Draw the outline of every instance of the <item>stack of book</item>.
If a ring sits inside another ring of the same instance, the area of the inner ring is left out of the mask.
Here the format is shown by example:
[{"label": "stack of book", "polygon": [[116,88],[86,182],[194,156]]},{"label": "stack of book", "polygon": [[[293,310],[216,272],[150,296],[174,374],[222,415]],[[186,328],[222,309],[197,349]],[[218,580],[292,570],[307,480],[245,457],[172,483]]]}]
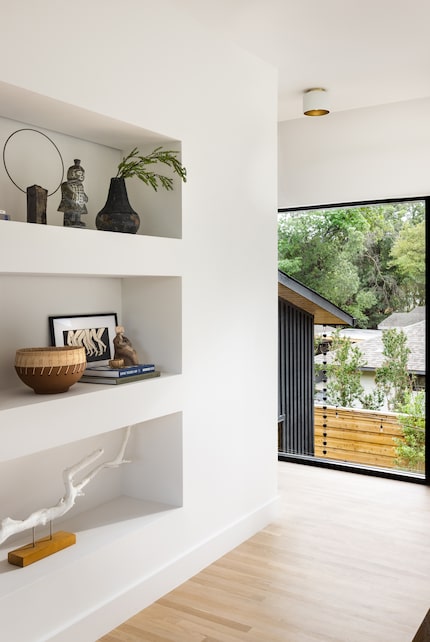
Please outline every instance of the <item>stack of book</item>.
[{"label": "stack of book", "polygon": [[160,371],[155,370],[154,364],[140,364],[132,366],[127,366],[120,368],[113,368],[108,365],[89,366],[85,369],[84,373],[79,382],[86,383],[91,383],[116,385],[160,376]]}]

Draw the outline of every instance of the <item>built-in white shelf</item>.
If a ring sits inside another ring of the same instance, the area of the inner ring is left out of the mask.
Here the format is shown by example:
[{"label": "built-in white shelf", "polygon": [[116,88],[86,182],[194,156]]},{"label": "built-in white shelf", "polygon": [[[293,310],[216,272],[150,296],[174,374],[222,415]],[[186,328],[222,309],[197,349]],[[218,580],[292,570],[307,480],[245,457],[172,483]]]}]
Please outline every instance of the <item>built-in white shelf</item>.
[{"label": "built-in white shelf", "polygon": [[50,448],[114,430],[123,426],[135,424],[181,411],[182,407],[182,379],[180,375],[163,374],[159,377],[115,386],[99,384],[78,383],[71,387],[67,393],[56,395],[38,395],[24,385],[10,389],[0,390],[0,433],[2,445],[0,449],[0,462],[24,456]]},{"label": "built-in white shelf", "polygon": [[0,116],[18,122],[22,122],[29,126],[52,130],[69,136],[112,148],[123,149],[131,148],[142,143],[157,145],[165,145],[172,141],[172,137],[143,128],[135,124],[122,121],[67,103],[55,99],[5,82],[0,81]]},{"label": "built-in white shelf", "polygon": [[19,381],[13,368],[16,349],[24,347],[40,347],[50,345],[48,317],[115,312],[137,350],[141,361],[154,363],[157,369],[168,374],[181,373],[182,313],[182,269],[181,242],[176,239],[128,235],[3,221],[0,237],[0,282],[2,289],[2,314],[0,318],[0,335],[6,339],[0,344],[0,407],[12,408],[14,403],[21,404],[20,397],[8,392]]},{"label": "built-in white shelf", "polygon": [[[0,320],[0,518],[25,519],[32,511],[54,505],[63,494],[62,471],[95,449],[115,452],[125,426],[134,426],[126,454],[132,463],[104,471],[87,486],[85,495],[54,529],[76,532],[77,544],[22,570],[7,563],[7,552],[30,539],[31,531],[0,545],[0,607],[9,642],[46,639],[102,607],[170,562],[162,543],[165,532],[174,530],[183,502],[182,278],[183,274],[182,219],[182,182],[176,180],[173,192],[143,190],[139,181],[126,181],[130,202],[142,219],[138,235],[96,231],[95,214],[105,203],[110,181],[123,154],[137,146],[144,154],[159,145],[181,152],[180,140],[115,120],[0,82],[0,139],[23,127],[34,127],[52,139],[61,151],[66,169],[79,157],[86,172],[84,187],[89,197],[86,229],[63,228],[58,193],[48,198],[47,225],[26,223],[26,196],[14,187],[4,171],[0,171],[0,209],[6,209],[13,220],[0,222],[0,284],[3,305]],[[13,365],[17,348],[50,346],[48,317],[108,313],[116,312],[141,361],[154,363],[162,376],[118,386],[78,383],[61,395],[37,395],[17,378]],[[67,595],[46,622],[46,609],[54,592]],[[18,609],[26,614],[25,618],[16,617]],[[44,158],[37,157],[43,171]]]},{"label": "built-in white shelf", "polygon": [[[96,605],[112,601],[112,584],[118,587],[119,592],[144,580],[165,563],[163,547],[153,543],[162,541],[164,528],[170,528],[181,508],[158,502],[144,501],[125,496],[121,496],[63,522],[55,530],[65,530],[76,534],[76,544],[25,568],[14,567],[7,562],[8,547],[4,544],[0,549],[0,603],[4,626],[8,632],[8,642],[22,642],[27,639],[38,640],[47,639],[46,635],[62,629],[66,623],[75,621],[77,613],[86,614]],[[46,620],[46,604],[52,603],[52,590],[58,590],[65,598],[50,613],[49,621]],[[32,613],[30,629],[28,618],[15,615],[20,608]],[[14,543],[14,548],[32,541],[30,532],[25,539]],[[40,528],[39,535],[44,536],[49,532]],[[121,556],[111,553],[119,549]]]},{"label": "built-in white shelf", "polygon": [[182,274],[182,248],[180,239],[116,233],[41,225],[9,221],[0,221],[0,273],[15,275],[89,276],[113,276],[117,277],[149,275],[166,276],[177,276]]},{"label": "built-in white shelf", "polygon": [[[177,510],[178,506],[136,499],[128,496],[122,496],[104,503],[90,511],[85,511],[76,516],[54,524],[53,531],[62,530],[75,533],[79,546],[75,545],[29,566],[23,569],[10,565],[7,561],[8,552],[12,549],[10,541],[0,546],[0,600],[11,591],[22,589],[24,585],[40,580],[46,573],[53,572],[60,573],[70,565],[74,565],[87,556],[92,556],[115,541],[134,533],[139,533],[146,527],[153,524],[164,517],[172,510]],[[13,540],[13,549],[28,544],[33,539],[31,530]],[[36,531],[36,539],[49,536],[49,527],[39,527]]]},{"label": "built-in white shelf", "polygon": [[[68,169],[78,157],[85,171],[84,190],[88,197],[87,213],[81,217],[88,231],[96,231],[96,215],[106,203],[111,178],[116,176],[119,162],[136,146],[143,155],[151,153],[156,146],[176,151],[181,160],[181,143],[173,137],[139,127],[134,124],[117,120],[16,87],[0,81],[0,140],[6,143],[5,158],[9,176],[0,164],[0,209],[5,209],[14,222],[27,222],[26,187],[36,184],[48,189],[47,216],[47,226],[63,227],[63,214],[57,210],[62,196],[59,188],[63,163],[65,180]],[[167,166],[159,166],[156,170],[173,178],[174,189],[169,191],[161,188],[156,192],[135,177],[126,179],[126,187],[131,205],[138,214],[141,221],[137,236],[147,235],[151,236],[178,239],[182,238],[182,180]],[[116,237],[121,236],[117,233],[111,233]]]}]

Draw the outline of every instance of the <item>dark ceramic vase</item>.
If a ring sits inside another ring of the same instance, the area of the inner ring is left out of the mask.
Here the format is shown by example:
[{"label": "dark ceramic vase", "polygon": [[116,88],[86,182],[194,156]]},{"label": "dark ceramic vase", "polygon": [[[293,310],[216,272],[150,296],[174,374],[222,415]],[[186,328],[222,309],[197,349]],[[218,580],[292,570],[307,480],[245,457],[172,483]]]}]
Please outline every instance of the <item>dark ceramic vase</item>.
[{"label": "dark ceramic vase", "polygon": [[140,224],[140,220],[139,216],[132,208],[129,202],[124,178],[111,178],[108,196],[106,203],[102,210],[97,214],[96,221],[96,226],[98,230],[118,232],[134,234],[138,231]]}]

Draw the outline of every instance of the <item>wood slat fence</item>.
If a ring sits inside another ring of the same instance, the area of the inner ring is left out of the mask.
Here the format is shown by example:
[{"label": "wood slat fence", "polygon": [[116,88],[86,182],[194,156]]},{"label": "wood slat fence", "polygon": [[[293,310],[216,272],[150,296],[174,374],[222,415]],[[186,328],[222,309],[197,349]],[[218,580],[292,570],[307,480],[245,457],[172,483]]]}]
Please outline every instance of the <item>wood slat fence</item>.
[{"label": "wood slat fence", "polygon": [[387,468],[397,468],[395,461],[396,455],[394,438],[401,438],[403,433],[394,413],[371,411],[365,410],[315,406],[315,457],[338,460]]}]

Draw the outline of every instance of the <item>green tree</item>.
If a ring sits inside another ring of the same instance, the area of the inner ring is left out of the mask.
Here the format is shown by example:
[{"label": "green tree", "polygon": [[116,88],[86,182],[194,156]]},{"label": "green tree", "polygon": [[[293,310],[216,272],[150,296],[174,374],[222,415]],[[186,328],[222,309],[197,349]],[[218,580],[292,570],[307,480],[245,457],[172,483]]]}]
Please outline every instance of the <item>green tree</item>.
[{"label": "green tree", "polygon": [[421,391],[417,393],[408,392],[405,396],[404,403],[399,406],[399,412],[398,419],[402,429],[403,435],[403,439],[395,439],[397,459],[397,465],[408,470],[418,471],[424,469],[425,453],[425,392]]},{"label": "green tree", "polygon": [[[279,268],[300,281],[355,317],[359,327],[374,327],[391,312],[410,309],[412,300],[417,301],[417,283],[423,283],[415,277],[425,270],[422,251],[417,258],[417,263],[412,274],[405,272],[404,261],[395,255],[398,239],[402,237],[402,230],[424,224],[424,203],[420,201],[399,203],[291,212],[280,215],[278,229],[278,252]],[[404,235],[411,242],[405,230]]]},{"label": "green tree", "polygon": [[360,289],[360,278],[353,258],[363,245],[364,232],[367,227],[366,220],[355,207],[350,210],[330,210],[301,212],[280,217],[278,229],[278,244],[279,268],[289,275],[299,280],[312,289],[316,291],[336,305],[346,310]]},{"label": "green tree", "polygon": [[387,401],[388,409],[395,411],[404,404],[407,394],[412,388],[412,381],[407,368],[410,351],[407,345],[407,338],[403,330],[399,330],[395,329],[384,330],[382,334],[384,360],[381,367],[377,368],[375,372],[375,380],[376,384],[383,392]]},{"label": "green tree", "polygon": [[363,394],[364,390],[360,382],[361,369],[366,363],[361,352],[357,346],[354,346],[348,338],[340,336],[337,330],[332,336],[332,344],[329,357],[326,364],[315,364],[316,371],[325,371],[327,379],[327,400],[330,405],[335,405],[347,408],[353,407]]},{"label": "green tree", "polygon": [[383,391],[377,388],[368,393],[364,394],[360,397],[360,402],[363,409],[378,411],[383,406],[384,400],[384,395]]},{"label": "green tree", "polygon": [[409,308],[419,305],[425,305],[425,299],[426,265],[425,256],[426,252],[425,243],[425,220],[416,224],[408,223],[403,227],[391,249],[391,265],[395,266],[402,279],[402,283],[409,298]]}]

